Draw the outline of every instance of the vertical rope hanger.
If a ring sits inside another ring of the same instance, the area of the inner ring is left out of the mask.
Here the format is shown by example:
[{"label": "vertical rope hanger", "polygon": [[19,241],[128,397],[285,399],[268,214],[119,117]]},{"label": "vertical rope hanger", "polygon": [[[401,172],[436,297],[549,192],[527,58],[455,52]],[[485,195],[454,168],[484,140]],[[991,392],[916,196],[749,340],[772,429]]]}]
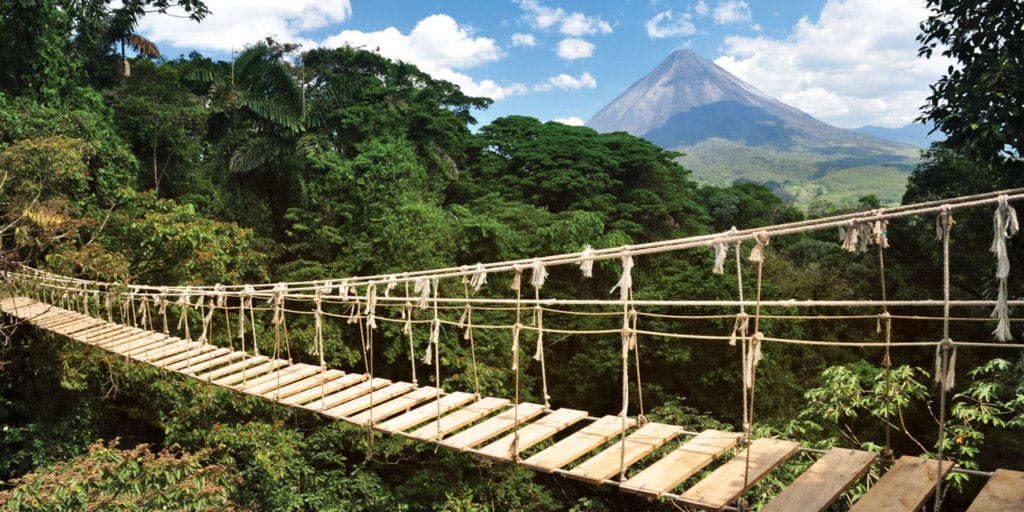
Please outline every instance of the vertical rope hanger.
[{"label": "vertical rope hanger", "polygon": [[515,267],[511,289],[516,292],[515,311],[516,321],[512,328],[512,370],[515,372],[514,377],[514,402],[513,406],[514,420],[514,427],[511,454],[519,454],[519,426],[520,422],[519,413],[520,389],[519,349],[520,334],[522,329],[521,290],[521,280],[522,268]]},{"label": "vertical rope hanger", "polygon": [[1007,251],[1006,240],[1016,234],[1019,229],[1019,225],[1015,209],[1008,204],[1007,195],[1001,195],[998,199],[998,205],[994,215],[994,238],[990,249],[997,257],[997,267],[996,276],[998,283],[998,290],[997,303],[990,316],[998,319],[998,325],[992,333],[998,341],[1007,341],[1012,339],[1009,318],[1009,308],[1007,304],[1007,280],[1010,269],[1010,264]]},{"label": "vertical rope hanger", "polygon": [[623,308],[623,326],[621,332],[622,410],[619,415],[621,419],[620,430],[620,456],[619,481],[625,481],[625,456],[627,421],[629,402],[629,367],[628,360],[630,350],[635,349],[636,336],[630,324],[630,312],[632,304],[631,295],[633,281],[631,272],[634,265],[633,259],[628,247],[625,247],[621,258],[622,264],[622,272],[619,280],[609,293],[613,293],[618,288]]},{"label": "vertical rope hanger", "polygon": [[412,320],[413,318],[413,309],[409,292],[409,282],[405,280],[404,287],[405,301],[402,307],[402,315],[401,317],[404,322],[401,332],[407,336],[409,347],[409,356],[411,371],[411,382],[418,386],[416,367],[414,339]]},{"label": "vertical rope hanger", "polygon": [[[757,263],[757,275],[753,334],[744,340],[744,382],[745,396],[749,395],[747,419],[744,435],[746,439],[747,447],[744,465],[744,490],[750,485],[749,477],[751,448],[751,432],[754,419],[756,370],[758,364],[762,358],[761,343],[764,336],[760,329],[760,319],[763,276],[764,248],[771,242],[769,236],[766,232],[762,231],[755,234],[755,245],[751,250],[748,260]],[[745,497],[740,497],[740,509],[745,510],[747,505]]]},{"label": "vertical rope hanger", "polygon": [[884,250],[889,247],[888,242],[886,225],[885,221],[880,220],[873,223],[872,235],[877,248],[879,267],[879,278],[882,303],[882,313],[880,318],[884,326],[885,349],[883,363],[885,369],[884,410],[885,445],[880,455],[880,462],[886,466],[892,464],[894,457],[892,448],[890,410],[892,399],[891,323],[891,315],[888,309]]},{"label": "vertical rope hanger", "polygon": [[473,310],[469,303],[469,289],[472,279],[468,278],[465,275],[462,280],[464,295],[466,302],[464,306],[463,314],[460,318],[459,327],[464,329],[463,339],[470,342],[470,350],[474,391],[474,395],[478,398],[480,397],[479,384],[474,335],[473,331],[472,316]]},{"label": "vertical rope hanger", "polygon": [[955,223],[948,205],[936,218],[936,238],[943,243],[943,337],[936,346],[936,358],[935,381],[939,386],[940,398],[940,410],[938,432],[936,460],[937,464],[936,474],[934,512],[940,512],[943,498],[942,493],[942,485],[943,475],[942,466],[944,447],[947,393],[954,386],[956,353],[956,345],[950,338],[949,328],[950,306],[950,277],[949,264],[950,260],[949,251],[950,235],[952,227]]},{"label": "vertical rope hanger", "polygon": [[[534,322],[537,330],[536,335],[536,348],[533,358],[540,363],[542,382],[542,392],[545,410],[550,410],[550,398],[548,390],[544,349],[543,309],[540,303],[540,290],[549,274],[543,264],[539,261],[535,261],[532,266],[531,283],[534,289],[534,296],[535,300],[534,311]],[[515,454],[517,459],[519,454]]]}]

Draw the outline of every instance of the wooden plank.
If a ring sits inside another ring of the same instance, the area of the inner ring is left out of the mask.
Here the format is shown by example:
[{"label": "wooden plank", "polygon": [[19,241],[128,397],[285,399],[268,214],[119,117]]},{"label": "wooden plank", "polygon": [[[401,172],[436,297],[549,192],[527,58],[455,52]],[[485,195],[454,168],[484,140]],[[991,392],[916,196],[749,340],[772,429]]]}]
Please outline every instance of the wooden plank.
[{"label": "wooden plank", "polygon": [[989,512],[1020,511],[1024,510],[1024,472],[1001,469],[997,469],[968,508],[967,512]]},{"label": "wooden plank", "polygon": [[507,405],[509,400],[501,398],[485,397],[479,400],[440,418],[428,422],[418,429],[405,435],[422,440],[434,440],[489,415]]},{"label": "wooden plank", "polygon": [[68,333],[62,332],[61,334],[81,342],[89,344],[97,344],[113,335],[129,331],[126,327],[117,324],[103,323],[93,328],[82,330],[72,333]]},{"label": "wooden plank", "polygon": [[658,423],[648,423],[618,442],[608,447],[596,455],[584,461],[569,471],[566,475],[593,483],[600,483],[609,478],[618,474],[626,467],[631,465],[663,445],[683,431],[682,427],[673,425]]},{"label": "wooden plank", "polygon": [[238,389],[245,393],[255,395],[262,395],[313,375],[319,373],[320,367],[299,363],[301,364],[294,364],[276,372],[271,373],[265,378],[263,382],[249,381],[251,382],[247,385]]},{"label": "wooden plank", "polygon": [[907,456],[903,456],[876,482],[874,486],[851,507],[850,512],[894,512],[899,511],[912,512],[920,509],[934,490],[940,466],[943,478],[952,468],[952,461],[942,461],[941,467],[936,460]]},{"label": "wooden plank", "polygon": [[148,362],[147,355],[149,358],[158,357],[164,354],[167,356],[174,355],[190,349],[193,349],[204,345],[197,343],[180,340],[168,343],[160,343],[160,346],[152,347],[139,346],[122,352],[125,355],[131,358]]},{"label": "wooden plank", "polygon": [[317,399],[300,407],[316,412],[332,408],[339,405],[362,396],[373,390],[379,389],[390,384],[390,380],[379,378],[374,378],[369,380],[365,380],[354,386],[348,387],[336,392]]},{"label": "wooden plank", "polygon": [[54,328],[49,330],[68,337],[79,337],[111,329],[112,324],[102,321],[98,321],[92,319],[70,324],[66,328],[62,327]]},{"label": "wooden plank", "polygon": [[[179,373],[190,375],[209,371],[219,366],[228,364],[232,362],[246,357],[246,353],[235,351],[231,351],[228,349],[219,349],[205,353],[209,355],[209,358],[200,362],[193,362],[183,369],[179,370]],[[155,361],[150,362],[159,366]],[[214,353],[220,354],[214,357]]]},{"label": "wooden plank", "polygon": [[412,391],[416,387],[414,384],[405,382],[396,382],[377,390],[371,390],[366,394],[358,398],[353,399],[321,411],[324,415],[336,418],[342,418],[350,416],[376,405],[385,403],[389,400]]},{"label": "wooden plank", "polygon": [[470,393],[460,392],[454,392],[443,396],[439,399],[420,406],[406,413],[376,425],[376,429],[389,433],[395,433],[409,429],[431,420],[452,410],[475,400],[476,396]]},{"label": "wooden plank", "polygon": [[761,512],[782,512],[794,510],[823,512],[844,492],[867,471],[876,458],[875,454],[866,451],[838,448],[833,448],[818,460],[765,506],[761,508]]},{"label": "wooden plank", "polygon": [[126,356],[131,352],[141,349],[155,349],[164,347],[171,343],[178,341],[178,338],[168,338],[163,335],[140,338],[129,337],[101,348],[110,352]]},{"label": "wooden plank", "polygon": [[140,351],[134,351],[135,353],[130,356],[140,361],[148,362],[165,359],[171,356],[183,353],[189,350],[194,350],[207,345],[195,342],[189,342],[182,340],[177,342],[166,344],[162,347]]},{"label": "wooden plank", "polygon": [[[623,426],[623,418],[619,416],[604,416],[577,432],[524,460],[521,464],[536,470],[550,473],[587,454],[613,437],[621,434]],[[635,420],[627,417],[624,424],[626,429],[630,428],[635,424]]]},{"label": "wooden plank", "polygon": [[[516,444],[516,437],[517,433],[513,432],[477,450],[470,450],[476,454],[494,460],[507,461],[528,449],[587,417],[587,411],[562,408],[554,411],[540,419],[521,428],[518,433],[518,440]],[[518,453],[512,454],[514,442]]]},{"label": "wooden plank", "polygon": [[314,388],[318,388],[323,384],[344,376],[345,372],[338,370],[330,369],[323,371],[319,367],[317,373],[304,379],[275,390],[261,394],[266,398],[278,401],[290,397],[294,395]]},{"label": "wooden plank", "polygon": [[[207,372],[198,372],[190,374],[200,380],[211,381],[233,373],[245,368],[253,366],[269,360],[267,356],[248,356],[243,359],[234,363],[211,370]],[[179,367],[186,368],[189,366],[188,361],[183,361],[184,365]],[[172,369],[170,366],[168,369]]]},{"label": "wooden plank", "polygon": [[437,396],[438,392],[437,388],[427,386],[419,388],[381,404],[375,406],[349,418],[350,421],[360,426],[369,426],[372,417],[373,424],[382,422],[388,418],[402,412],[407,411],[416,405],[424,401]]},{"label": "wooden plank", "polygon": [[172,371],[183,373],[187,375],[194,375],[184,371],[199,363],[212,359],[231,352],[228,348],[217,348],[211,345],[205,345],[188,351],[163,358],[151,360],[150,364]]},{"label": "wooden plank", "polygon": [[476,446],[515,427],[517,418],[520,426],[543,413],[544,405],[525,402],[519,404],[518,408],[512,407],[498,415],[462,431],[440,442],[440,444],[450,448],[462,451]]},{"label": "wooden plank", "polygon": [[240,371],[221,377],[215,380],[211,379],[212,384],[227,387],[232,387],[236,384],[242,382],[258,377],[288,364],[286,360],[272,359],[260,365],[242,368]]},{"label": "wooden plank", "polygon": [[[144,343],[151,343],[154,341],[162,341],[173,339],[166,335],[160,333],[144,332],[140,335],[133,335],[118,339],[107,339],[93,345],[105,350],[113,352],[118,352],[119,347],[126,347],[130,346],[134,347]],[[178,338],[172,338],[175,340]]]},{"label": "wooden plank", "polygon": [[343,375],[337,378],[332,378],[321,385],[309,388],[306,390],[285,398],[279,398],[277,401],[283,404],[295,406],[300,406],[310,401],[322,399],[342,389],[355,385],[368,379],[368,375],[352,373]]},{"label": "wooden plank", "polygon": [[38,327],[55,331],[62,328],[69,328],[73,325],[77,324],[82,325],[100,325],[106,322],[84,315],[72,314],[62,311],[55,311],[49,310],[25,319]]},{"label": "wooden plank", "polygon": [[[750,446],[683,493],[678,499],[695,507],[707,510],[720,510],[735,500],[769,472],[794,454],[801,446],[796,442],[764,438],[753,441]],[[747,458],[749,453],[749,471]]]},{"label": "wooden plank", "polygon": [[741,433],[705,430],[687,441],[671,452],[635,475],[620,486],[622,490],[652,497],[658,497],[671,490],[694,475],[729,450],[734,448],[742,437]]}]

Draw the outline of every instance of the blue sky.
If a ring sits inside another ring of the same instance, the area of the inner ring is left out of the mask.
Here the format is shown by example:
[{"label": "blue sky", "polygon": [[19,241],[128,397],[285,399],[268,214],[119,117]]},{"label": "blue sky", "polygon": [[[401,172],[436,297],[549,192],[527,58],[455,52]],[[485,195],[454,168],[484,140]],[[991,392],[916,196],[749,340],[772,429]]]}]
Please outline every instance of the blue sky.
[{"label": "blue sky", "polygon": [[941,59],[924,60],[916,57],[918,25],[927,15],[923,0],[686,0],[568,1],[564,0],[204,0],[213,13],[200,23],[153,13],[142,20],[138,31],[158,44],[165,56],[173,57],[195,51],[227,61],[232,51],[272,36],[280,41],[301,43],[305,49],[351,45],[376,51],[387,57],[412,63],[434,76],[454,82],[467,93],[496,100],[488,110],[476,113],[481,125],[504,115],[518,114],[575,124],[582,123],[656,66],[675,48],[691,49],[770,95],[844,129],[872,124],[895,128],[913,122],[932,84],[950,63]]}]

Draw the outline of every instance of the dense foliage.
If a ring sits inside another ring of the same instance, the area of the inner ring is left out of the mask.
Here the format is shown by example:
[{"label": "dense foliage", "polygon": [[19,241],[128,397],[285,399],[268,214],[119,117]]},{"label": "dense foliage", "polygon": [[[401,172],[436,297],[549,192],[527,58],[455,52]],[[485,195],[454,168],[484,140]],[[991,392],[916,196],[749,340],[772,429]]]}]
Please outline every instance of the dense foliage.
[{"label": "dense foliage", "polygon": [[[669,153],[640,138],[511,115],[474,130],[473,111],[491,104],[410,65],[352,48],[307,50],[272,40],[255,43],[229,63],[196,55],[164,61],[131,32],[143,11],[177,9],[200,21],[208,11],[199,0],[16,0],[0,4],[0,236],[5,262],[24,262],[68,275],[154,284],[202,284],[305,280],[434,268],[638,243],[799,220],[806,216],[754,182],[700,188]],[[670,505],[382,436],[369,439],[365,431],[149,369],[23,326],[5,325],[0,343],[0,510],[183,508],[195,510],[674,510]],[[966,467],[1019,466],[1024,447],[1012,430],[1022,428],[1024,358],[1005,351],[961,353],[964,383],[953,399],[945,440],[936,440],[930,354],[902,351],[887,381],[880,351],[770,345],[758,373],[757,435],[784,435],[809,445],[881,448],[888,419],[898,453],[934,452],[937,441]],[[952,135],[948,144],[933,148],[912,178],[905,200],[918,201],[1020,184],[1019,148],[1020,53],[1003,52],[1006,27],[963,3],[932,2],[937,17],[925,23],[922,45],[948,44],[964,68],[938,84],[927,114]],[[699,428],[742,429],[736,347],[653,338],[641,346],[648,418]],[[773,239],[765,269],[764,298],[877,298],[881,292],[877,254],[847,254],[829,233]],[[565,336],[551,350],[550,394],[594,414],[617,413],[616,354],[580,337]],[[735,298],[735,277],[712,275],[709,251],[645,257],[636,291],[638,299]],[[938,249],[924,220],[893,223],[885,264],[889,298],[941,297]],[[992,222],[988,214],[958,217],[953,258],[955,298],[992,297],[994,263],[975,264],[987,254]],[[508,341],[497,335],[472,353],[455,345],[442,360],[445,387],[467,389],[466,360],[478,356],[480,391],[507,397],[513,385],[503,351]],[[764,330],[778,336],[811,339],[880,339],[875,321],[787,322],[765,319]],[[325,334],[328,364],[348,369],[363,363],[347,326],[329,325]],[[404,372],[398,326],[383,326],[376,354],[379,373]],[[547,287],[566,297],[594,297],[608,292],[555,271]],[[297,359],[312,362],[312,324],[289,325]],[[752,495],[765,500],[791,477],[802,459],[759,486]],[[734,319],[694,321],[693,333],[728,334]],[[991,324],[957,324],[957,338],[986,339]],[[994,91],[1008,102],[996,118],[979,108]],[[896,337],[930,339],[913,324],[895,324]],[[541,392],[536,377],[524,377],[524,399],[537,400]],[[1010,240],[1012,268],[1024,268],[1020,243]],[[609,263],[594,270],[613,281],[619,269]],[[809,215],[834,214],[835,205],[815,204]],[[570,329],[586,329],[599,320],[581,316]],[[862,208],[880,206],[869,196]],[[896,395],[884,398],[886,381]]]}]

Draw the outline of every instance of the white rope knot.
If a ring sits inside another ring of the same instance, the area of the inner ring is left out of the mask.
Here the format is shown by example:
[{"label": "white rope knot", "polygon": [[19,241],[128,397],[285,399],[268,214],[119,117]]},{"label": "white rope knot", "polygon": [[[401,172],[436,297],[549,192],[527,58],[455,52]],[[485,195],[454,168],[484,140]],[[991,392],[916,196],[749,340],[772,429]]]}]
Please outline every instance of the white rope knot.
[{"label": "white rope knot", "polygon": [[487,273],[482,263],[477,263],[474,274],[472,276],[469,283],[472,288],[474,292],[479,292],[482,286],[486,284],[487,277]]},{"label": "white rope knot", "polygon": [[323,313],[322,306],[323,296],[331,291],[330,285],[316,287],[314,294],[314,323],[315,331],[313,348],[313,354],[319,356],[320,361],[322,368],[324,365],[324,356],[322,348],[323,338]]},{"label": "white rope knot", "polygon": [[533,357],[534,360],[539,361],[543,360],[543,337],[544,333],[543,324],[543,309],[539,304],[534,307],[535,313],[535,320],[537,328],[536,348]]},{"label": "white rope knot", "polygon": [[407,301],[403,306],[401,317],[404,321],[401,333],[408,335],[412,335],[412,310],[413,306],[412,303]]},{"label": "white rope knot", "polygon": [[997,303],[991,314],[992,318],[998,318],[998,325],[992,334],[998,341],[1007,341],[1012,339],[1009,316],[1007,281],[1010,270],[1010,264],[1007,251],[1006,240],[1016,234],[1019,230],[1019,224],[1015,209],[1009,205],[1006,194],[998,197],[999,202],[994,215],[994,237],[990,249],[997,257],[997,267],[996,276],[998,283]]},{"label": "white rope knot", "polygon": [[839,237],[843,249],[849,252],[856,252],[860,231],[855,224],[851,221],[848,226],[839,226]]},{"label": "white rope knot", "polygon": [[732,346],[735,346],[738,338],[743,336],[746,331],[747,331],[749,323],[749,315],[741,310],[736,316],[734,323],[734,327],[728,343]]},{"label": "white rope knot", "polygon": [[750,347],[747,353],[747,357],[744,372],[744,384],[747,389],[752,389],[753,385],[756,368],[758,364],[762,359],[761,343],[764,336],[762,332],[757,332],[750,336]]},{"label": "white rope knot", "polygon": [[511,289],[518,292],[521,291],[521,279],[522,269],[515,265],[514,269],[514,274],[512,282],[510,288]]},{"label": "white rope knot", "polygon": [[935,227],[936,227],[936,241],[940,242],[944,241],[948,232],[956,222],[952,216],[951,210],[948,205],[944,205],[941,212],[937,215]]},{"label": "white rope knot", "polygon": [[240,296],[239,317],[239,329],[237,339],[244,339],[246,329],[245,325],[246,321],[246,310],[252,308],[252,301],[255,290],[253,286],[249,285],[245,285]]},{"label": "white rope knot", "polygon": [[[946,392],[954,388],[955,382],[956,348],[956,343],[947,337],[938,342],[936,350],[936,366],[934,378],[936,384],[940,384]],[[944,365],[943,359],[945,354],[949,354]]]},{"label": "white rope knot", "polygon": [[715,256],[712,273],[714,274],[724,274],[724,264],[728,254],[728,247],[725,242],[715,243],[713,247]]},{"label": "white rope knot", "polygon": [[[888,221],[883,219],[879,219],[871,223],[872,228],[871,232],[874,243],[884,249],[889,248],[887,229]],[[876,214],[880,216],[884,214],[884,209],[880,209],[875,211]]]},{"label": "white rope knot", "polygon": [[388,278],[387,283],[384,290],[384,297],[390,297],[390,292],[394,290],[397,286],[398,282],[396,276],[393,275]]},{"label": "white rope knot", "polygon": [[285,310],[284,305],[284,299],[287,292],[287,284],[283,283],[277,283],[273,289],[273,295],[268,301],[273,307],[274,312],[272,320],[272,325],[278,326],[282,324],[284,320],[284,314]]},{"label": "white rope knot", "polygon": [[578,264],[583,277],[588,278],[593,277],[593,269],[594,263],[593,254],[593,250],[589,244],[585,244]]},{"label": "white rope knot", "polygon": [[341,282],[338,287],[338,294],[339,298],[343,301],[347,301],[349,297],[350,292],[350,288],[347,279]]},{"label": "white rope knot", "polygon": [[762,262],[764,258],[764,247],[770,243],[770,237],[766,231],[761,231],[754,234],[755,245],[752,249],[747,259],[752,262]]},{"label": "white rope knot", "polygon": [[225,293],[226,289],[222,284],[218,283],[214,287],[215,305],[217,308],[221,308],[225,306],[226,297]]},{"label": "white rope knot", "polygon": [[431,290],[430,285],[430,279],[423,277],[415,279],[414,292],[415,293],[419,294],[418,308],[422,309],[427,309]]},{"label": "white rope knot", "polygon": [[549,273],[543,264],[540,260],[534,260],[531,266],[531,278],[530,283],[534,288],[539,290],[544,284]]},{"label": "white rope knot", "polygon": [[520,334],[523,326],[519,323],[515,323],[512,328],[512,359],[511,370],[515,371],[519,369],[519,348]]},{"label": "white rope knot", "polygon": [[627,248],[622,257],[622,272],[619,280],[608,293],[613,293],[617,288],[620,292],[620,300],[625,301],[629,298],[629,294],[631,290],[633,283],[631,272],[634,265],[633,259]]}]

